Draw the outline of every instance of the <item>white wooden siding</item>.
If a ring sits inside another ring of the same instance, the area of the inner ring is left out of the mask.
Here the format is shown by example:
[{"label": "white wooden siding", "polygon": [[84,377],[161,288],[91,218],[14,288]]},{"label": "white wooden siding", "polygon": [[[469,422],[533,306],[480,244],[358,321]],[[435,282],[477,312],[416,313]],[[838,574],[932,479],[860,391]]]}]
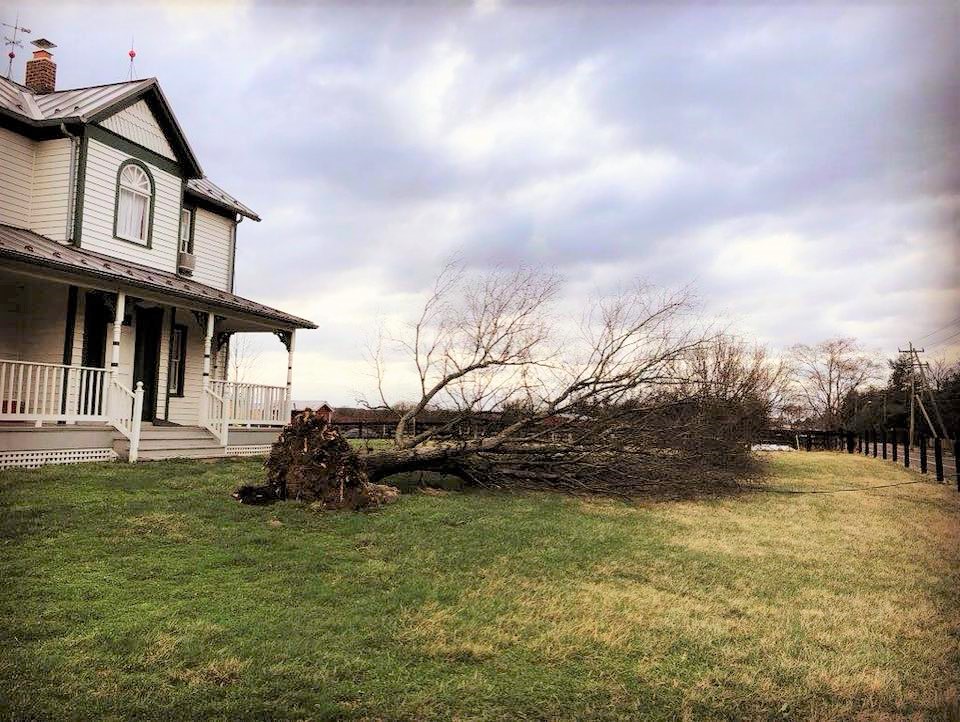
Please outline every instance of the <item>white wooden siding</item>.
[{"label": "white wooden siding", "polygon": [[175,155],[165,135],[146,102],[142,100],[102,121],[101,125],[119,135],[168,158],[175,160]]},{"label": "white wooden siding", "polygon": [[186,361],[184,375],[184,397],[171,397],[169,405],[170,412],[168,420],[176,424],[195,426],[199,423],[199,405],[202,388],[202,380],[204,345],[204,333],[190,311],[177,308],[176,321],[186,327]]},{"label": "white wooden siding", "polygon": [[231,238],[234,221],[222,216],[198,207],[194,216],[194,253],[196,260],[196,266],[193,276],[195,280],[222,290],[230,290]]},{"label": "white wooden siding", "polygon": [[29,224],[34,160],[34,141],[4,128],[0,128],[0,187],[0,223],[26,228]]},{"label": "white wooden siding", "polygon": [[70,363],[74,365],[81,365],[83,356],[84,332],[84,322],[86,310],[86,294],[88,289],[81,287],[78,290],[76,317],[73,340],[73,345]]},{"label": "white wooden siding", "polygon": [[65,241],[68,237],[68,219],[69,213],[72,143],[71,139],[63,138],[35,143],[35,153],[32,189],[32,198],[29,228],[40,234],[57,241]]},{"label": "white wooden siding", "polygon": [[36,279],[19,278],[15,275],[3,273],[0,278],[0,358],[6,359],[58,364],[63,363],[63,352],[68,286]]},{"label": "white wooden siding", "polygon": [[176,272],[176,261],[178,246],[179,217],[181,204],[181,179],[148,163],[155,185],[152,243],[152,248],[114,238],[113,232],[117,185],[117,174],[120,166],[129,156],[96,140],[90,140],[88,144],[83,211],[81,246],[85,249],[170,272]]}]

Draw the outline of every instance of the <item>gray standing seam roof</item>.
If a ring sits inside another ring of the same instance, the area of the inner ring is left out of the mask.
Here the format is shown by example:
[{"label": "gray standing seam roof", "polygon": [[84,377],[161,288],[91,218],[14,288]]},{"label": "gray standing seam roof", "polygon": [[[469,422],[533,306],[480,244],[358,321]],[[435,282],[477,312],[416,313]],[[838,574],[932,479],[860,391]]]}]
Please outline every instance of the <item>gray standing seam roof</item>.
[{"label": "gray standing seam roof", "polygon": [[[162,95],[157,79],[153,78],[58,91],[46,94],[36,94],[26,87],[0,76],[0,108],[12,114],[21,116],[28,121],[49,125],[67,121],[88,122],[91,117],[107,110],[114,105],[153,86]],[[197,196],[205,199],[217,206],[257,221],[262,220],[255,211],[224,191],[206,177],[187,180],[188,189]]]},{"label": "gray standing seam roof", "polygon": [[199,301],[226,309],[230,309],[296,328],[316,329],[316,325],[310,321],[177,275],[60,243],[28,230],[0,224],[0,257],[31,264],[133,286],[192,301]]},{"label": "gray standing seam roof", "polygon": [[187,184],[187,190],[196,195],[205,198],[218,206],[243,215],[257,222],[261,220],[258,214],[250,208],[220,188],[207,177],[196,179],[188,179]]}]

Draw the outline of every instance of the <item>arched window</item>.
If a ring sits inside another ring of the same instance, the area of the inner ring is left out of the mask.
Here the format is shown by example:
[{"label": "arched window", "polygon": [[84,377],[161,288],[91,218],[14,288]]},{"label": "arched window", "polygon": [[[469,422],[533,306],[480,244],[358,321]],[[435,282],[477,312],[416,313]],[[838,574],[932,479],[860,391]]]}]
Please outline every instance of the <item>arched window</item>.
[{"label": "arched window", "polygon": [[116,208],[114,235],[121,239],[150,246],[154,193],[153,180],[148,170],[143,164],[133,160],[123,163],[118,172]]}]

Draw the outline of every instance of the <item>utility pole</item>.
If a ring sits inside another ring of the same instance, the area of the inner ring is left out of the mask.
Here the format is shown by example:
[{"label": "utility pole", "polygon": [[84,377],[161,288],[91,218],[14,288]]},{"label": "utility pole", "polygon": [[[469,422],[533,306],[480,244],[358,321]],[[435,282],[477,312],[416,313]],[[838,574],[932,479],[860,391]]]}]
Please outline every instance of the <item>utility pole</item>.
[{"label": "utility pole", "polygon": [[914,407],[915,397],[915,380],[911,369],[910,390],[910,406],[909,421],[908,446],[912,446],[914,437],[915,417]]},{"label": "utility pole", "polygon": [[[918,349],[910,342],[906,350],[898,349],[899,353],[909,355],[911,372],[910,383],[910,443],[913,443],[915,428],[915,406],[919,406],[921,412],[934,437],[950,438],[944,423],[935,397],[933,393],[926,375],[927,363],[920,360],[919,353],[924,353],[924,349]],[[938,423],[939,429],[934,424],[923,401],[922,394],[925,391]],[[919,394],[917,388],[918,376],[920,387]]]},{"label": "utility pole", "polygon": [[948,438],[948,433],[942,418],[937,401],[933,394],[931,386],[925,372],[929,367],[928,362],[921,363],[918,350],[914,348],[914,358],[918,369],[920,373],[921,385],[926,392],[931,405],[940,427],[939,431],[934,427],[927,414],[926,410],[923,406],[922,400],[918,400],[922,409],[933,432],[935,437],[940,437],[942,432],[942,438]]}]

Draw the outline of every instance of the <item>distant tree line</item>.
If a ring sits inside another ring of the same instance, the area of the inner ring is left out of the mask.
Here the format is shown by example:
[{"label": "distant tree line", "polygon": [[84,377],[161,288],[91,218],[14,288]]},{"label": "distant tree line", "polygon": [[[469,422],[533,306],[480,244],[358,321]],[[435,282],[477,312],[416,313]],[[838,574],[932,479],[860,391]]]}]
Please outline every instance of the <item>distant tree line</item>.
[{"label": "distant tree line", "polygon": [[[867,350],[854,338],[832,338],[813,345],[795,345],[786,359],[792,381],[775,421],[797,427],[830,430],[888,430],[909,428],[911,381],[918,395],[922,390],[922,379],[908,354],[885,359]],[[955,438],[960,428],[960,360],[949,361],[942,359],[932,359],[925,371],[926,382],[950,436]],[[915,426],[930,435],[932,431],[918,404],[915,408]],[[929,397],[924,392],[923,401],[934,425],[939,426]]]}]

